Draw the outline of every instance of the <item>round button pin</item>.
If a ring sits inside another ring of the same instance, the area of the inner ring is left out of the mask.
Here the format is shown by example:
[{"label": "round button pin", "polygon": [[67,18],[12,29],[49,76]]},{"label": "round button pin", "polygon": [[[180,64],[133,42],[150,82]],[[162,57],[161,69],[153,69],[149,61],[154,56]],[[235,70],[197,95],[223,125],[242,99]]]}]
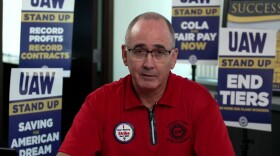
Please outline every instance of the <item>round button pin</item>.
[{"label": "round button pin", "polygon": [[116,127],[114,131],[114,134],[117,141],[121,143],[129,143],[133,138],[135,134],[134,129],[134,128],[131,124],[126,122],[121,122],[123,123],[119,123]]}]

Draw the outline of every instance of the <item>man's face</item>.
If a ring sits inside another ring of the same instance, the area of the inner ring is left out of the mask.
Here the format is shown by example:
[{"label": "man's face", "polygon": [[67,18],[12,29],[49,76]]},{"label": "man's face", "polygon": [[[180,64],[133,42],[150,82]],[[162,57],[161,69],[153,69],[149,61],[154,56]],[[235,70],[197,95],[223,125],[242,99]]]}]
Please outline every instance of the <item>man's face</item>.
[{"label": "man's face", "polygon": [[[176,61],[178,52],[176,48],[172,49],[172,40],[167,24],[162,20],[154,20],[152,19],[148,20],[140,19],[133,27],[128,37],[126,47],[124,44],[122,47],[122,55],[124,63],[128,68],[132,77],[133,84],[136,90],[150,90],[165,89],[170,69],[174,68]],[[132,51],[127,50],[129,49],[141,49],[150,51],[155,50],[166,50],[171,51],[169,55],[169,53],[164,57],[158,60],[150,52],[142,59],[136,58]]]}]

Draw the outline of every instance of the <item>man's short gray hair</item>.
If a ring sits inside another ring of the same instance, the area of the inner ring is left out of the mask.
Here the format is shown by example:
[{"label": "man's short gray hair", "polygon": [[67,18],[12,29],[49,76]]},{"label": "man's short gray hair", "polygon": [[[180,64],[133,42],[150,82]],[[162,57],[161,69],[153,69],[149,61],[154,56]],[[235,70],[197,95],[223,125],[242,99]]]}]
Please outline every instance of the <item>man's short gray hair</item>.
[{"label": "man's short gray hair", "polygon": [[161,20],[165,21],[165,22],[167,25],[169,29],[172,41],[172,46],[175,47],[175,40],[174,33],[175,35],[174,29],[171,23],[170,22],[170,21],[160,14],[155,12],[148,12],[141,14],[134,18],[129,25],[126,32],[125,38],[125,42],[127,45],[129,35],[132,29],[132,28],[135,24],[135,23],[141,19],[147,20],[151,19],[156,20]]}]

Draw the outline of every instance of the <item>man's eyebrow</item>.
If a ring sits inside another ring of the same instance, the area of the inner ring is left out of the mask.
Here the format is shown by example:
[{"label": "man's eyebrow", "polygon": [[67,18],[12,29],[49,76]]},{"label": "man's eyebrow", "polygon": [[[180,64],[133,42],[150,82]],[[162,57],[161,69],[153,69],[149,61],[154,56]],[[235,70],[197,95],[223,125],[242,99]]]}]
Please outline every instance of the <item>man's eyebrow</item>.
[{"label": "man's eyebrow", "polygon": [[154,47],[158,49],[166,49],[163,45],[157,44],[152,47]]},{"label": "man's eyebrow", "polygon": [[[152,46],[154,47],[152,48],[159,49],[166,49],[163,45],[157,44]],[[146,48],[148,47],[144,44],[137,44],[133,47],[136,48]]]},{"label": "man's eyebrow", "polygon": [[145,48],[148,47],[144,44],[137,44],[132,48]]}]

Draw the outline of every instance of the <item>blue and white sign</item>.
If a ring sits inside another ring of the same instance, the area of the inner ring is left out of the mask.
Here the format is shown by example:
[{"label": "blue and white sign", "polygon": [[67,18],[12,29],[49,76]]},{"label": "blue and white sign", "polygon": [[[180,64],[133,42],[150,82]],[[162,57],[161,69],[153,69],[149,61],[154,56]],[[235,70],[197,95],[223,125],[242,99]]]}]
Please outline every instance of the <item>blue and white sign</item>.
[{"label": "blue and white sign", "polygon": [[22,6],[21,23],[21,33],[20,54],[20,58],[19,67],[24,68],[39,68],[43,67],[56,68],[64,68],[64,77],[70,77],[71,62],[72,40],[72,35],[74,15],[74,0],[23,0]]},{"label": "blue and white sign", "polygon": [[218,37],[220,18],[220,10],[221,0],[197,0],[193,1],[183,0],[173,0],[172,17],[172,24],[174,28],[175,32],[176,46],[179,50],[178,59],[193,60],[189,58],[195,56],[197,59],[197,63],[212,64],[216,64],[217,60],[218,50]]},{"label": "blue and white sign", "polygon": [[62,104],[62,87],[63,81],[62,68],[14,68],[11,72],[9,107],[9,147],[17,150],[20,156],[42,156],[55,156],[60,145],[61,114]]},{"label": "blue and white sign", "polygon": [[[280,90],[280,13],[280,0],[253,0],[255,1],[249,0],[232,0],[228,1],[228,7],[226,8],[227,12],[227,27],[238,28],[262,29],[278,30],[277,36],[276,61],[274,70],[273,87],[273,91],[275,91],[279,92]],[[236,6],[240,6],[241,7],[236,7]]]},{"label": "blue and white sign", "polygon": [[226,28],[221,28],[220,33],[219,59],[218,88],[218,95],[217,99],[225,122],[227,126],[239,127],[243,128],[267,131],[271,131],[271,110],[272,88],[273,71],[275,62],[276,40],[276,31],[272,30],[241,29]]}]

